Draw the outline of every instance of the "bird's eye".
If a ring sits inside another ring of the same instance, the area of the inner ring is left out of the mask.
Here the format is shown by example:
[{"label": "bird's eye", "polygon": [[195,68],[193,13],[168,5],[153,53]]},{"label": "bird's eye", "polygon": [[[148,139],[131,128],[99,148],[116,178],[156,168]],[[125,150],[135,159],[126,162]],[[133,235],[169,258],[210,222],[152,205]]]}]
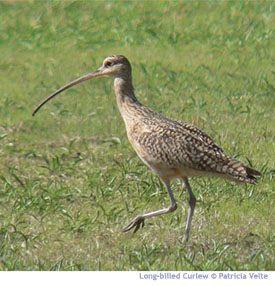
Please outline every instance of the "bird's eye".
[{"label": "bird's eye", "polygon": [[107,67],[111,67],[114,63],[109,61],[107,62],[106,62],[104,66]]}]

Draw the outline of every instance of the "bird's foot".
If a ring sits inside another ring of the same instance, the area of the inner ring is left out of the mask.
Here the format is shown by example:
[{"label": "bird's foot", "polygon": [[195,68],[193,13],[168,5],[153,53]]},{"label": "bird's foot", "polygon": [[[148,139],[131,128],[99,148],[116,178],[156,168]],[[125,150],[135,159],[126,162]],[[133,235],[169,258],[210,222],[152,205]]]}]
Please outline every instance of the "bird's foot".
[{"label": "bird's foot", "polygon": [[189,231],[184,233],[184,237],[178,241],[180,242],[179,243],[182,245],[187,246],[189,247],[193,245],[194,243],[189,241]]},{"label": "bird's foot", "polygon": [[187,233],[184,234],[183,242],[186,243],[187,243],[189,238],[189,234]]},{"label": "bird's foot", "polygon": [[122,229],[122,232],[126,232],[130,230],[135,227],[134,232],[135,234],[139,229],[141,225],[142,229],[144,227],[144,223],[145,219],[143,216],[139,216],[137,217],[128,225]]}]

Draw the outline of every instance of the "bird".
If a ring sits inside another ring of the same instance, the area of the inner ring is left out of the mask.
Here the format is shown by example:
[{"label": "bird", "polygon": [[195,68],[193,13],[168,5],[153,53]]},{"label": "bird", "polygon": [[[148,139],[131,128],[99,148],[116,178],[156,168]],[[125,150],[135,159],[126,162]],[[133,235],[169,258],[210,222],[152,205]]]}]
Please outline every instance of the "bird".
[{"label": "bird", "polygon": [[43,105],[60,93],[69,88],[90,79],[102,76],[108,76],[113,77],[117,104],[123,120],[125,124],[128,140],[139,157],[159,178],[165,186],[169,197],[170,203],[168,207],[136,216],[126,227],[122,228],[122,232],[127,232],[131,230],[135,233],[145,225],[145,220],[161,215],[173,212],[177,209],[177,203],[175,199],[170,185],[172,180],[177,179],[182,179],[188,193],[188,211],[186,224],[183,239],[184,243],[188,241],[193,216],[196,204],[196,198],[191,188],[189,181],[189,177],[204,176],[220,177],[238,183],[244,183],[255,184],[261,175],[259,171],[252,169],[241,162],[226,155],[222,148],[217,145],[213,139],[204,132],[192,124],[168,118],[156,112],[139,102],[135,95],[134,88],[132,82],[132,70],[130,62],[125,56],[119,55],[113,55],[105,58],[101,67],[95,71],[84,75],[76,79],[62,87],[53,93],[34,109],[33,117]]}]

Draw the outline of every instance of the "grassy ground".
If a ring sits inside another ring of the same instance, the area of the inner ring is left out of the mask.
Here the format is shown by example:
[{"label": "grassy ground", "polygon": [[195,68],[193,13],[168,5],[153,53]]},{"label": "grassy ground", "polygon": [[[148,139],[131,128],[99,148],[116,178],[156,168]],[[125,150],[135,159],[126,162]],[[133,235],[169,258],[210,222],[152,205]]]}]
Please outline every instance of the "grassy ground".
[{"label": "grassy ground", "polygon": [[[274,2],[184,2],[180,1],[158,2],[73,2],[69,1],[29,2],[0,2],[0,95],[0,181],[0,270],[275,270],[274,156],[275,152],[274,113],[275,104],[274,83]],[[56,89],[71,80],[100,66],[104,57],[116,53],[126,55],[132,63],[136,94],[140,101],[165,115],[192,123],[205,130],[232,156],[262,172],[264,176],[256,186],[244,186],[213,178],[198,178],[190,180],[198,201],[190,236],[190,244],[181,244],[187,213],[187,196],[181,182],[175,181],[172,185],[179,207],[176,212],[147,222],[144,229],[135,234],[119,232],[135,215],[169,205],[167,194],[160,182],[137,157],[127,140],[123,123],[117,108],[111,79],[99,78],[69,90],[44,107],[36,117],[32,118],[31,114],[36,105]]]}]

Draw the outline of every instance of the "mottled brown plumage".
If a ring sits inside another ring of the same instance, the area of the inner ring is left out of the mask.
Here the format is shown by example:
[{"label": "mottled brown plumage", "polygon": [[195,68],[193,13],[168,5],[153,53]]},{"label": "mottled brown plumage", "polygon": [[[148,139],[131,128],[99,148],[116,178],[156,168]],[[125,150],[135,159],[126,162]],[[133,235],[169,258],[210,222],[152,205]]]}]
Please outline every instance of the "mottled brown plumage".
[{"label": "mottled brown plumage", "polygon": [[128,60],[124,56],[118,55],[105,58],[102,67],[93,73],[88,74],[72,82],[58,90],[38,106],[34,111],[33,115],[49,100],[66,89],[74,85],[89,79],[100,76],[107,75],[114,77],[114,83],[117,102],[119,109],[125,124],[128,138],[134,149],[143,162],[149,166],[159,177],[163,182],[167,189],[170,200],[170,207],[137,216],[128,226],[122,229],[125,233],[135,227],[134,232],[144,225],[144,221],[149,218],[174,211],[177,206],[170,187],[170,182],[172,179],[179,178],[183,179],[189,195],[189,208],[184,240],[188,240],[193,213],[195,208],[196,200],[188,181],[188,177],[195,176],[216,176],[237,182],[254,184],[261,173],[246,166],[242,163],[229,157],[225,153],[207,134],[190,124],[184,123],[167,118],[155,112],[141,104],[136,98],[132,84],[131,66]]}]

